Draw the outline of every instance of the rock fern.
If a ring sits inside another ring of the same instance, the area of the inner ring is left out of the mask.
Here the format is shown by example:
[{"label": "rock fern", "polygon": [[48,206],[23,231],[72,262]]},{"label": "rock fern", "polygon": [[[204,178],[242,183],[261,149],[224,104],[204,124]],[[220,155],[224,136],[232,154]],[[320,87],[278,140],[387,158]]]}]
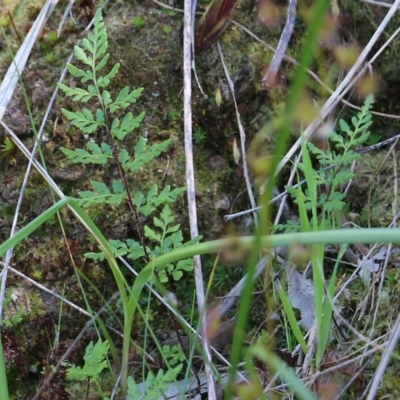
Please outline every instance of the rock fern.
[{"label": "rock fern", "polygon": [[[343,190],[344,186],[354,177],[354,173],[350,170],[350,165],[361,156],[355,150],[368,140],[370,134],[368,130],[372,123],[371,109],[374,101],[373,95],[368,95],[360,111],[351,118],[351,125],[341,118],[339,122],[341,133],[331,132],[328,138],[328,149],[321,149],[309,141],[303,151],[311,153],[318,160],[320,167],[311,171],[313,184],[318,190],[312,192],[316,194],[316,198],[312,198],[309,190],[302,191],[292,187],[285,187],[296,203],[302,202],[307,210],[311,210],[314,203],[320,212],[319,224],[327,228],[341,225],[339,213],[344,209],[346,195]],[[288,232],[301,230],[301,224],[289,220],[286,224],[277,225],[274,229]],[[301,175],[305,176],[307,182],[307,175],[305,163],[298,163],[300,185]],[[310,179],[308,179],[307,185],[311,184]]]},{"label": "rock fern", "polygon": [[[116,165],[120,177],[111,181],[110,186],[95,180],[91,181],[91,190],[79,191],[79,204],[86,207],[102,204],[117,206],[127,203],[132,214],[137,231],[138,242],[132,238],[122,241],[109,241],[116,255],[125,255],[134,260],[140,258],[147,262],[154,256],[162,254],[184,243],[179,225],[167,226],[174,221],[174,216],[168,204],[172,203],[186,190],[182,186],[174,189],[166,185],[160,192],[157,184],[153,184],[146,193],[139,191],[133,191],[128,182],[128,175],[135,174],[166,150],[171,143],[171,139],[149,145],[143,137],[139,137],[132,150],[124,146],[124,139],[143,123],[145,113],[143,112],[136,116],[129,112],[122,116],[114,116],[115,113],[125,109],[138,100],[144,88],[131,89],[125,86],[114,98],[107,89],[118,72],[120,67],[119,63],[113,66],[109,72],[105,72],[109,58],[107,33],[100,9],[95,14],[93,31],[82,41],[82,47],[74,46],[74,55],[83,64],[82,68],[68,63],[68,69],[72,76],[80,80],[80,84],[73,88],[59,82],[59,88],[75,102],[82,104],[81,110],[73,111],[62,109],[63,116],[74,126],[87,135],[88,140],[84,149],[69,149],[62,147],[62,152],[75,163],[101,165],[105,165],[112,161]],[[176,280],[182,276],[182,271],[192,269],[192,263],[189,259],[183,263],[172,265],[160,272],[161,281],[166,282],[170,275]],[[141,215],[148,217],[159,209],[161,218],[153,217],[154,229],[143,225]],[[101,143],[97,143],[89,137],[101,129],[106,132],[106,140]],[[104,258],[104,254],[90,252],[85,256],[99,260]],[[176,235],[171,240],[171,234]]]}]

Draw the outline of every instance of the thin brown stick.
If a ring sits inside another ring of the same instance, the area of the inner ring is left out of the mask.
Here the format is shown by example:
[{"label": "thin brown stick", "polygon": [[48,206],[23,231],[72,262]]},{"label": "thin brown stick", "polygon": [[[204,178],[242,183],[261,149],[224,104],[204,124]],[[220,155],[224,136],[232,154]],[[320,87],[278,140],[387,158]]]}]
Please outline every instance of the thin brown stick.
[{"label": "thin brown stick", "polygon": [[22,40],[16,27],[14,23],[13,17],[12,16],[9,10],[7,10],[8,14],[9,17],[12,25],[19,41],[20,43],[21,44],[22,44]]}]

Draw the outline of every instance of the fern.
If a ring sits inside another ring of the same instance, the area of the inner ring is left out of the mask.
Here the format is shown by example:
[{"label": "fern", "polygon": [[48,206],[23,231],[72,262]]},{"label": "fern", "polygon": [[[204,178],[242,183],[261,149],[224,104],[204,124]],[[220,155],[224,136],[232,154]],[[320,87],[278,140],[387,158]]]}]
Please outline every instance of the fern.
[{"label": "fern", "polygon": [[128,400],[137,400],[142,399],[151,400],[155,400],[163,397],[163,392],[167,390],[170,386],[172,382],[177,379],[178,374],[182,371],[183,364],[179,364],[174,367],[169,368],[165,373],[162,369],[158,370],[156,375],[151,371],[149,371],[145,381],[143,383],[141,388],[136,384],[135,380],[131,377],[128,378]]},{"label": "fern", "polygon": [[[132,210],[139,236],[139,243],[130,239],[125,242],[110,242],[116,256],[124,255],[133,260],[144,258],[148,261],[150,256],[159,255],[183,245],[183,237],[178,225],[173,228],[177,230],[172,232],[166,221],[163,222],[163,239],[161,245],[160,238],[148,225],[143,228],[139,215],[148,216],[156,211],[158,207],[172,203],[185,191],[184,187],[172,189],[167,185],[160,193],[156,184],[152,185],[146,194],[139,190],[133,193],[125,174],[138,172],[168,148],[172,141],[171,139],[149,145],[144,138],[139,137],[131,155],[130,149],[125,148],[122,142],[132,131],[140,126],[145,116],[144,111],[135,117],[130,111],[121,117],[111,118],[112,113],[126,108],[138,100],[144,88],[131,90],[127,87],[123,88],[114,100],[110,92],[106,89],[119,70],[119,64],[115,65],[108,74],[98,75],[106,68],[109,57],[107,50],[107,34],[100,11],[97,11],[94,22],[94,30],[82,42],[82,47],[74,46],[75,57],[88,67],[80,68],[68,63],[69,72],[87,86],[71,88],[64,84],[59,84],[60,89],[74,101],[82,103],[94,102],[100,106],[92,112],[87,107],[77,112],[62,109],[63,115],[76,127],[86,134],[91,134],[102,128],[107,131],[109,142],[98,144],[93,141],[87,141],[85,149],[71,149],[61,148],[64,154],[74,163],[105,165],[112,160],[119,165],[120,179],[114,179],[109,188],[105,183],[93,180],[91,182],[92,189],[79,192],[79,204],[84,207],[90,207],[102,204],[117,206],[127,202]],[[161,281],[166,281],[166,270],[176,280],[182,276],[183,272],[192,269],[192,262],[185,261],[169,267],[160,273]],[[104,254],[91,252],[85,255],[95,260],[104,260]],[[161,218],[169,214],[169,218],[174,218],[171,209],[163,207]],[[153,220],[155,227],[161,228],[160,219],[154,216]],[[154,248],[145,243],[145,239],[158,245]],[[112,121],[108,126],[107,121]],[[116,141],[121,142],[117,146]]]},{"label": "fern", "polygon": [[76,380],[81,381],[86,379],[91,378],[97,379],[102,371],[107,367],[107,362],[105,359],[109,349],[109,345],[107,341],[103,342],[99,339],[95,346],[92,341],[87,347],[84,358],[85,362],[84,366],[80,367],[73,365],[68,369],[67,374],[67,380]]},{"label": "fern", "polygon": [[[74,163],[105,166],[111,161],[117,168],[119,175],[109,183],[92,180],[90,189],[80,191],[78,202],[83,207],[114,206],[128,205],[138,237],[122,240],[109,240],[110,247],[116,257],[123,256],[136,261],[139,266],[148,263],[151,258],[185,245],[180,225],[174,223],[175,217],[170,205],[185,191],[184,187],[173,188],[166,186],[161,189],[154,183],[145,190],[139,191],[130,184],[132,175],[140,171],[166,150],[172,143],[171,139],[149,144],[144,138],[139,137],[133,147],[124,143],[126,138],[144,122],[145,112],[134,115],[129,111],[121,115],[121,111],[127,109],[140,98],[143,88],[122,88],[115,97],[108,88],[121,67],[118,63],[108,69],[108,38],[101,12],[99,9],[95,14],[93,31],[82,41],[82,46],[74,46],[75,57],[81,62],[81,66],[67,64],[69,73],[79,80],[78,86],[73,88],[61,83],[58,87],[73,101],[82,106],[75,111],[62,109],[63,116],[75,127],[87,135],[93,135],[101,129],[101,136],[106,138],[100,143],[96,143],[94,139],[89,139],[84,147],[73,149],[61,148],[62,152]],[[70,379],[96,378],[105,366],[104,356],[108,350],[107,345],[99,343],[95,346],[88,346],[84,368],[71,367],[69,374]],[[171,278],[178,281],[185,272],[194,268],[191,260],[182,260],[157,271],[160,282],[166,282]],[[147,385],[156,393],[165,382],[176,376],[181,367],[177,366],[166,372],[161,371],[155,376],[148,375]],[[124,335],[129,336],[133,311],[137,302],[129,300],[126,293],[120,293],[123,300],[125,317]],[[84,256],[100,262],[106,258],[103,252],[89,252]],[[127,365],[129,352],[129,341],[124,340],[124,344],[122,361]],[[127,369],[122,371],[121,386],[125,391],[127,380]],[[152,221],[154,226],[142,225],[145,220]],[[199,242],[201,236],[187,243]],[[114,273],[118,283],[119,275]]]},{"label": "fern", "polygon": [[[317,170],[313,170],[313,178],[315,183],[320,190],[319,195],[317,200],[317,204],[321,211],[321,220],[324,220],[325,228],[334,225],[337,218],[337,212],[342,211],[345,205],[346,194],[341,192],[341,188],[346,184],[354,177],[354,173],[348,167],[361,156],[355,152],[357,147],[367,142],[370,134],[368,130],[372,123],[372,118],[371,111],[374,99],[373,95],[369,95],[366,99],[361,109],[357,114],[351,118],[351,127],[347,122],[342,119],[339,122],[341,133],[332,132],[328,139],[333,147],[325,150],[319,148],[309,141],[307,145],[308,150],[316,157],[321,167]],[[301,201],[307,210],[311,210],[311,204],[308,189],[304,190],[303,198],[299,199],[299,190],[291,187],[285,187],[297,205]],[[275,230],[289,232],[302,230],[299,224],[290,220],[288,223],[275,226]],[[304,163],[298,163],[299,171],[304,172]]]}]

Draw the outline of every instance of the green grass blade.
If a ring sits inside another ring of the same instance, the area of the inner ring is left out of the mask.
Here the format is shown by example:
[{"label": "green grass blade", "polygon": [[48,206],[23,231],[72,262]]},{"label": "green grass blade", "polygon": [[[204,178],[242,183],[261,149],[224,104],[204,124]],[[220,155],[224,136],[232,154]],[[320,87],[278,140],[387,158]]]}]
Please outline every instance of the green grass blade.
[{"label": "green grass blade", "polygon": [[1,333],[0,335],[0,400],[9,400],[8,384],[7,380],[6,369],[4,359],[3,349],[2,342]]},{"label": "green grass blade", "polygon": [[279,294],[284,311],[289,322],[291,328],[296,338],[301,347],[302,350],[306,355],[307,351],[307,345],[305,341],[292,307],[290,302],[285,291],[281,285],[279,287]]}]

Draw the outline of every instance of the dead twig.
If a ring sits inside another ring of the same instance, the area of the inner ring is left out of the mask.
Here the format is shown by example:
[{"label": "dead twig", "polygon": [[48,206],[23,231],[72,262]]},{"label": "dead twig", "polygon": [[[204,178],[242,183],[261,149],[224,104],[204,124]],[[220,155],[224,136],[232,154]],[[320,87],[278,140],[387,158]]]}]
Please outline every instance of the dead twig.
[{"label": "dead twig", "polygon": [[[197,213],[195,191],[193,161],[192,124],[191,89],[192,80],[191,76],[192,66],[193,32],[193,5],[191,0],[185,0],[184,5],[184,32],[183,55],[184,87],[184,121],[185,143],[186,179],[191,239],[198,236]],[[195,282],[198,308],[201,319],[201,326],[204,332],[207,326],[207,315],[205,305],[204,286],[200,256],[194,256],[194,266]],[[213,376],[211,366],[212,361],[210,349],[210,342],[206,335],[202,331],[201,338],[205,360],[205,370],[207,381],[208,394],[209,398],[216,398],[216,394]]]},{"label": "dead twig", "polygon": [[284,57],[285,53],[293,32],[296,15],[297,0],[289,0],[288,4],[287,13],[287,17],[285,26],[280,38],[279,42],[270,65],[261,82],[262,86],[266,88],[271,87],[274,83],[281,64]]},{"label": "dead twig", "polygon": [[[235,108],[237,120],[238,127],[240,135],[241,149],[243,164],[243,171],[247,189],[250,202],[252,208],[256,208],[256,202],[253,193],[252,189],[252,185],[250,181],[250,176],[248,168],[247,160],[246,137],[239,113],[235,96],[235,92],[233,83],[230,77],[230,74],[226,65],[224,61],[224,57],[222,52],[221,47],[219,42],[217,42],[217,46],[228,84],[233,100]],[[257,215],[258,214],[254,213],[254,221],[257,225]]]}]

